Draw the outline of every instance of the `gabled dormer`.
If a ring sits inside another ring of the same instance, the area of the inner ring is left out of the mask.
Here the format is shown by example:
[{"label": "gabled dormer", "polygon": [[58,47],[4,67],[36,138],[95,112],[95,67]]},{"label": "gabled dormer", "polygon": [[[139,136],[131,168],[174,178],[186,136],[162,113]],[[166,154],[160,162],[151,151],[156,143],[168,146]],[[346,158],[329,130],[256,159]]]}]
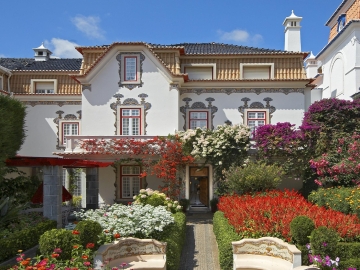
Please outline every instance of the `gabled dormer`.
[{"label": "gabled dormer", "polygon": [[43,43],[38,47],[33,49],[35,53],[34,57],[35,59],[35,61],[46,61],[50,59],[50,55],[53,53],[50,50],[45,47]]}]

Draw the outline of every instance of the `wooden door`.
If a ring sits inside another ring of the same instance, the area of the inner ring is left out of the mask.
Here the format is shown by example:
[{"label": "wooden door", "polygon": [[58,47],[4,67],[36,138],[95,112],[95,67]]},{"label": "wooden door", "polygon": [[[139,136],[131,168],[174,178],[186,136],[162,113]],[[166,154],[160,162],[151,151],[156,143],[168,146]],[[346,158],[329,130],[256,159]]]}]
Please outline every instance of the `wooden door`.
[{"label": "wooden door", "polygon": [[200,181],[200,185],[199,198],[201,203],[207,206],[208,206],[209,202],[208,179],[207,177],[204,177],[199,180]]}]

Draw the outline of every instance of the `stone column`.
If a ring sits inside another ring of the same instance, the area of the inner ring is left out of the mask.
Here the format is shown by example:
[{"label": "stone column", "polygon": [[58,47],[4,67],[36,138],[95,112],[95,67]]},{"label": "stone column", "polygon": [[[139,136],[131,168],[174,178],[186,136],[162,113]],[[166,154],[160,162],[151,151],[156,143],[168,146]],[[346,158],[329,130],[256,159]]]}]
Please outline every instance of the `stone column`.
[{"label": "stone column", "polygon": [[52,220],[57,220],[57,228],[62,228],[62,170],[62,166],[44,166],[43,169],[43,215],[48,218]]},{"label": "stone column", "polygon": [[89,209],[97,209],[99,205],[99,199],[98,201],[99,193],[99,189],[98,172],[98,168],[87,168],[86,171],[86,208]]}]

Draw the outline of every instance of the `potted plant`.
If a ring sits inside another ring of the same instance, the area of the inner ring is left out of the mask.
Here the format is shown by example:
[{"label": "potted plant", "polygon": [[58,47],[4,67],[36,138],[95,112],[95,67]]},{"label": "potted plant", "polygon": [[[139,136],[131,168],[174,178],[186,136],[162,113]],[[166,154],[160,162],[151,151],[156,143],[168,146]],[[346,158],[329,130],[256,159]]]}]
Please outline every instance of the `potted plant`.
[{"label": "potted plant", "polygon": [[217,211],[218,198],[214,198],[210,200],[211,212],[214,213]]},{"label": "potted plant", "polygon": [[190,204],[190,200],[185,198],[181,198],[183,199],[180,199],[179,203],[182,207],[183,212],[185,213],[187,210]]}]

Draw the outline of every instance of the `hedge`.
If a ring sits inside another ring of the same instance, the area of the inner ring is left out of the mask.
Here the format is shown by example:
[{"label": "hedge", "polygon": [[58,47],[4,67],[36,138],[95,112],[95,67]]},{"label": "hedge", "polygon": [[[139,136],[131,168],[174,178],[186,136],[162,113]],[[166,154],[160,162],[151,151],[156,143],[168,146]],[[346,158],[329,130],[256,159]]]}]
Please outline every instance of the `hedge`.
[{"label": "hedge", "polygon": [[347,269],[351,267],[352,268],[360,269],[360,243],[358,242],[346,243],[339,242],[337,246],[336,251],[336,256],[340,257],[339,269]]},{"label": "hedge", "polygon": [[225,270],[233,268],[233,257],[232,244],[231,242],[240,240],[240,236],[236,233],[233,227],[229,224],[228,220],[224,216],[224,212],[218,211],[214,214],[213,221],[213,230],[216,238],[219,251],[219,255],[220,267]]},{"label": "hedge", "polygon": [[180,265],[181,253],[184,245],[186,232],[186,218],[185,214],[181,212],[178,212],[173,215],[175,219],[174,223],[165,228],[165,229],[158,238],[157,240],[164,242],[167,242],[167,253],[166,251],[167,269],[170,270],[176,270],[180,269]]},{"label": "hedge", "polygon": [[26,250],[31,248],[35,246],[39,243],[39,239],[42,234],[47,231],[56,228],[57,224],[55,220],[48,220],[38,224],[34,227],[22,230],[14,233],[10,237],[0,239],[0,262],[16,256],[18,254],[18,250]]}]

